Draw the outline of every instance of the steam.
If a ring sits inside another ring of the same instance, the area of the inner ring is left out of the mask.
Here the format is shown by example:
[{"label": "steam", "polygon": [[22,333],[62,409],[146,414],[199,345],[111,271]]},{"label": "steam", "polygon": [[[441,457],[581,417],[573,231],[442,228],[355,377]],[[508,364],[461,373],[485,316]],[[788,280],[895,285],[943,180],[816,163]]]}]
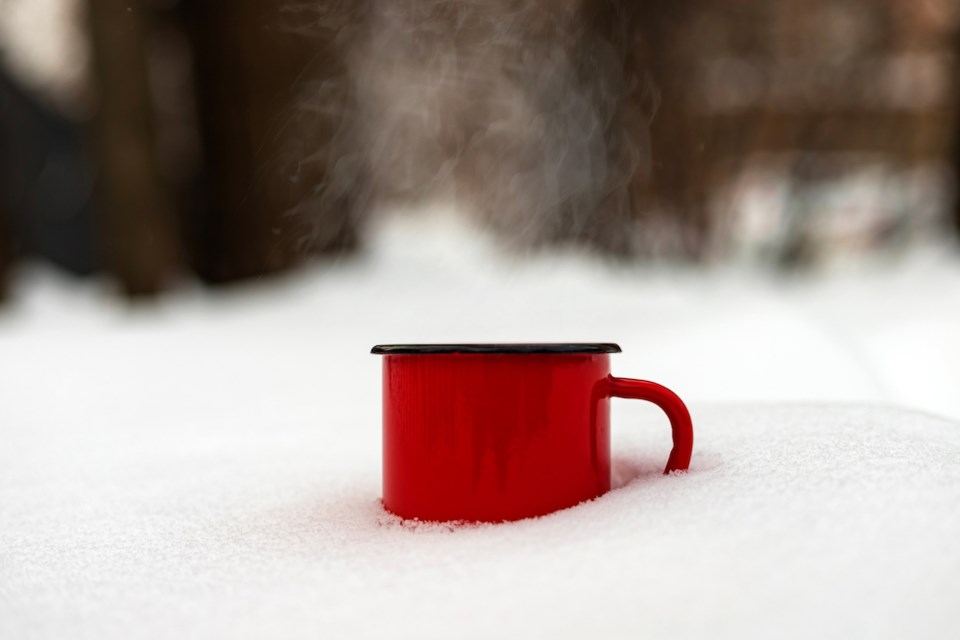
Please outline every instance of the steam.
[{"label": "steam", "polygon": [[656,108],[656,93],[636,63],[630,17],[618,2],[585,4],[604,8],[591,14],[582,2],[543,3],[530,0],[371,0],[364,2],[310,2],[286,7],[291,26],[316,41],[318,59],[302,80],[289,156],[297,179],[315,179],[313,195],[298,206],[297,214],[316,220],[313,241],[320,241],[330,215],[346,215],[356,224],[379,204],[392,201],[415,202],[437,198],[452,198],[519,247],[559,241],[583,242],[629,252],[632,203],[649,170],[648,123]]}]

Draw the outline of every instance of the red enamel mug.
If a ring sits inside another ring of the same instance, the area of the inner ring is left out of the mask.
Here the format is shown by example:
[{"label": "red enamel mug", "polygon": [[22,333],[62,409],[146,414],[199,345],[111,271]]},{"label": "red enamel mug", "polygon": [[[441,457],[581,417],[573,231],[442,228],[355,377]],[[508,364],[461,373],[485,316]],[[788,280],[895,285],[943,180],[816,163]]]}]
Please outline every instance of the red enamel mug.
[{"label": "red enamel mug", "polygon": [[371,351],[383,357],[383,503],[386,509],[403,518],[437,521],[499,522],[543,515],[600,496],[610,489],[610,397],[641,399],[655,403],[669,416],[674,443],[664,473],[688,469],[693,443],[692,425],[688,410],[677,395],[657,383],[610,376],[608,354],[622,351],[616,344],[493,344],[379,345]]}]

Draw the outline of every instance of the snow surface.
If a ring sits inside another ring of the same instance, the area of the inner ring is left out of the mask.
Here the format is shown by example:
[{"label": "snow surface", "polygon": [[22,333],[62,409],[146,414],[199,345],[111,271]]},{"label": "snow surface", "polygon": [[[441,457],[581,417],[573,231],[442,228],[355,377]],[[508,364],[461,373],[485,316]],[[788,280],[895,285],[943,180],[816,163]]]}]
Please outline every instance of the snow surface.
[{"label": "snow surface", "polygon": [[[572,253],[505,259],[480,237],[450,221],[394,220],[376,234],[367,255],[276,282],[225,292],[183,291],[154,304],[131,307],[104,293],[104,284],[77,286],[40,270],[22,274],[11,307],[0,313],[0,637],[486,637],[503,634],[544,637],[954,637],[960,623],[960,344],[960,263],[939,251],[913,253],[894,265],[851,266],[824,278],[775,279],[735,266],[703,272],[672,266],[616,267]],[[615,491],[595,501],[545,518],[504,525],[460,528],[399,522],[379,507],[379,363],[368,349],[376,342],[453,341],[618,341],[625,353],[613,356],[614,374],[654,379],[676,389],[690,404],[698,437],[689,474],[659,476],[670,442],[664,418],[648,404],[614,402]]]}]

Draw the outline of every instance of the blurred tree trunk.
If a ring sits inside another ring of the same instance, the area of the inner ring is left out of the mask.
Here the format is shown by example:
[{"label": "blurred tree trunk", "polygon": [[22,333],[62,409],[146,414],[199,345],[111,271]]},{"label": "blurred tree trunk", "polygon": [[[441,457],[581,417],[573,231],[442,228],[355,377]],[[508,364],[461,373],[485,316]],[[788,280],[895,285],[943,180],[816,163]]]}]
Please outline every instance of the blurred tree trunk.
[{"label": "blurred tree trunk", "polygon": [[95,128],[100,175],[99,188],[102,231],[107,264],[129,295],[147,295],[163,290],[177,273],[179,261],[175,227],[169,197],[158,169],[155,133],[145,47],[146,16],[142,4],[128,0],[88,0],[93,56],[93,68],[99,108]]},{"label": "blurred tree trunk", "polygon": [[952,163],[953,193],[953,228],[960,239],[960,27],[954,30],[953,45],[954,51],[959,55],[953,59],[954,70],[953,77],[954,82],[953,89],[954,106],[953,137]]},{"label": "blurred tree trunk", "polygon": [[695,99],[696,64],[701,45],[691,38],[687,29],[696,23],[700,4],[693,0],[654,0],[638,4],[636,24],[638,30],[636,64],[647,70],[650,88],[637,96],[653,106],[653,118],[650,125],[650,173],[648,179],[635,184],[633,196],[636,214],[654,229],[662,228],[674,238],[654,239],[646,244],[666,243],[664,247],[648,246],[654,254],[664,251],[693,258],[704,257],[712,230],[708,207],[708,199],[715,182],[715,151],[711,145],[713,133],[709,125],[696,110],[700,105]]},{"label": "blurred tree trunk", "polygon": [[346,250],[357,242],[350,199],[331,197],[324,191],[335,157],[323,151],[337,133],[345,103],[346,69],[337,42],[343,34],[315,21],[317,16],[328,17],[324,1],[311,5],[313,21],[294,10],[282,13],[282,4],[263,0],[197,0],[189,6],[189,29],[195,57],[198,101],[207,190],[207,204],[192,224],[194,268],[207,281],[224,282],[282,270],[304,259],[308,253]]},{"label": "blurred tree trunk", "polygon": [[7,222],[9,218],[2,205],[0,205],[0,302],[4,299],[6,294],[8,274],[13,261],[13,242]]},{"label": "blurred tree trunk", "polygon": [[[6,185],[0,182],[0,303],[5,297],[8,284],[7,278],[14,259],[14,244],[11,226],[11,213],[7,208]],[[9,105],[5,104],[6,97],[0,87],[0,118],[6,118]],[[0,126],[0,145],[8,145],[5,133],[4,127]],[[0,161],[0,170],[4,170],[3,163]]]}]

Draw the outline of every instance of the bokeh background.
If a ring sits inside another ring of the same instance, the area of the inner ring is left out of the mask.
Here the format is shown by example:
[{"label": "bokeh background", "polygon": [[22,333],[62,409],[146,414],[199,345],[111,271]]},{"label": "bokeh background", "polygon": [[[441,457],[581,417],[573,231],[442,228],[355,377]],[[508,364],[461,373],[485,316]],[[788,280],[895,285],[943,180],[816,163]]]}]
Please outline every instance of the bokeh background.
[{"label": "bokeh background", "polygon": [[659,379],[696,402],[776,400],[894,403],[960,418],[960,264],[957,205],[960,9],[950,0],[531,1],[427,1],[0,0],[0,298],[0,364],[7,389],[87,384],[113,390],[118,377],[163,371],[159,395],[176,404],[202,383],[176,372],[202,371],[208,396],[228,403],[231,375],[284,402],[279,380],[336,380],[331,360],[358,358],[377,341],[613,340],[625,346],[619,372]]}]

